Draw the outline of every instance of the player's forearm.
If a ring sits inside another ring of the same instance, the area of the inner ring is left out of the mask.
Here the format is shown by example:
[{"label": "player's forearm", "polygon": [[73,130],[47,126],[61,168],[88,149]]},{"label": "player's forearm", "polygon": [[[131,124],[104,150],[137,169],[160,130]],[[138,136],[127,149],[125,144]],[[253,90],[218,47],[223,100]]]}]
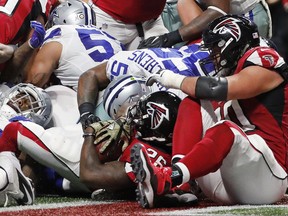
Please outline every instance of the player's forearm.
[{"label": "player's forearm", "polygon": [[[222,13],[216,10],[208,8],[207,10],[206,10],[201,14],[197,17],[195,18],[188,24],[183,27],[179,28],[179,32],[184,42],[185,41],[189,41],[197,39],[201,37],[202,36],[202,32],[206,29],[210,22],[214,20],[214,19],[223,15]],[[225,13],[224,10],[223,13]]]},{"label": "player's forearm", "polygon": [[13,55],[13,54],[17,48],[17,46],[15,45],[9,45],[1,44],[0,42],[0,64],[5,62],[9,60]]},{"label": "player's forearm", "polygon": [[25,67],[29,61],[34,52],[34,50],[30,48],[27,42],[26,42],[18,48],[14,53],[12,58],[8,61],[4,71],[3,74],[3,78],[2,76],[3,81],[14,81],[15,78],[21,75],[22,76],[23,76],[25,68]]},{"label": "player's forearm", "polygon": [[178,0],[177,5],[178,13],[181,20],[184,26],[190,22],[195,18],[200,15],[203,11],[201,9],[195,1],[196,0]]},{"label": "player's forearm", "polygon": [[99,93],[98,85],[98,81],[93,71],[89,70],[88,70],[80,76],[78,83],[78,87],[77,96],[78,104],[79,106],[84,103],[87,102],[91,103],[95,105],[98,97],[98,91]]},{"label": "player's forearm", "polygon": [[[92,190],[100,189],[117,190],[122,190],[125,188],[130,188],[135,186],[128,177],[125,171],[124,162],[115,161],[103,164],[101,163],[95,150],[94,139],[93,135],[85,137],[81,152],[80,165],[80,180],[88,187]],[[84,133],[94,133],[88,126]]]},{"label": "player's forearm", "polygon": [[23,82],[30,83],[34,85],[42,88],[43,87],[48,83],[50,76],[50,74],[40,72],[40,71],[35,73],[30,71],[29,71],[27,75],[27,78],[24,77],[23,80]]},{"label": "player's forearm", "polygon": [[83,145],[81,150],[80,165],[80,180],[89,187],[93,187],[93,189],[97,189],[93,185],[94,181],[93,177],[93,173],[97,170],[95,170],[96,167],[101,165],[101,163],[95,151],[94,141],[95,137],[94,135],[86,135],[89,134],[95,134],[95,131],[90,128],[92,127],[85,128],[84,135],[85,133]]}]

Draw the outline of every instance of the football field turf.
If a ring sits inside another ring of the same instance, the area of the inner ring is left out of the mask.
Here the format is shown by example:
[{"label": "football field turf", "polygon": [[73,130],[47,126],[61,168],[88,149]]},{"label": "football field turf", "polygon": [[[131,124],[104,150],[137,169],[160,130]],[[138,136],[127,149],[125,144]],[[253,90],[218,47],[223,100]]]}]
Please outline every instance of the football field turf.
[{"label": "football field turf", "polygon": [[126,198],[122,200],[117,197],[117,199],[106,197],[100,196],[93,200],[88,197],[84,198],[51,196],[45,196],[37,197],[34,205],[30,206],[18,206],[13,203],[11,203],[9,207],[0,208],[0,215],[14,216],[59,215],[67,215],[71,216],[78,215],[127,215],[131,216],[136,215],[208,215],[260,215],[264,216],[283,215],[288,216],[288,196],[286,195],[282,200],[274,205],[259,205],[255,206],[249,205],[244,205],[224,206],[218,205],[206,199],[199,200],[198,203],[190,206],[178,207],[147,209],[143,209],[138,205],[136,201]]}]

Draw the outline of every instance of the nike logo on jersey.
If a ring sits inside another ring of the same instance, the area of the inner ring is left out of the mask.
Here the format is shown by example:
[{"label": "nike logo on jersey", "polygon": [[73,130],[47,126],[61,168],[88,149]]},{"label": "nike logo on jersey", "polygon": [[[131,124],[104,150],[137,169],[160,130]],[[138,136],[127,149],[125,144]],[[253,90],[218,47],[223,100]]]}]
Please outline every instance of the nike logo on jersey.
[{"label": "nike logo on jersey", "polygon": [[32,183],[30,184],[28,179],[25,177],[17,170],[18,177],[19,181],[19,188],[20,190],[24,195],[22,199],[16,201],[20,204],[28,205],[33,204],[34,198],[34,193]]}]

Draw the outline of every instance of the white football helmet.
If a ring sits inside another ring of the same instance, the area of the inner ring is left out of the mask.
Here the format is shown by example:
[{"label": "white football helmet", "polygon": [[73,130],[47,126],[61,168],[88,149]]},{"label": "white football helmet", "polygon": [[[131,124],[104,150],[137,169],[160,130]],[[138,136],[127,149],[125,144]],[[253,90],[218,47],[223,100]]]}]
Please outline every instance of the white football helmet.
[{"label": "white football helmet", "polygon": [[103,105],[105,110],[112,119],[116,119],[118,117],[126,115],[129,108],[136,104],[140,98],[144,95],[146,95],[151,92],[151,89],[145,85],[146,78],[142,77],[129,75],[123,75],[118,77],[109,83],[105,90],[103,98]]},{"label": "white football helmet", "polygon": [[42,89],[34,86],[34,85],[26,83],[21,83],[16,85],[9,90],[4,93],[0,99],[0,115],[8,119],[18,116],[23,116],[40,125],[44,127],[48,124],[51,119],[52,115],[52,107],[51,100],[48,94]]},{"label": "white football helmet", "polygon": [[46,27],[47,28],[49,28],[55,25],[96,25],[96,21],[95,14],[91,6],[83,1],[81,0],[67,0],[59,5],[51,11]]}]

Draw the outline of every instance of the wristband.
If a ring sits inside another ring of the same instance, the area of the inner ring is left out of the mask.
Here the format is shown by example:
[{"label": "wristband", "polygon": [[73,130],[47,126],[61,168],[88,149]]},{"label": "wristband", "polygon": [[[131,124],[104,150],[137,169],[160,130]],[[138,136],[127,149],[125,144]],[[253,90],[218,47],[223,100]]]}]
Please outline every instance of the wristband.
[{"label": "wristband", "polygon": [[89,137],[91,136],[95,138],[96,137],[96,133],[94,132],[90,133],[83,133],[82,137],[84,138]]},{"label": "wristband", "polygon": [[181,85],[183,81],[186,76],[174,73],[175,72],[169,71],[165,71],[162,76],[162,78],[161,83],[165,86],[169,88],[180,89],[181,89]]},{"label": "wristband", "polygon": [[34,50],[35,48],[31,45],[30,40],[32,39],[29,39],[28,42],[29,47]]},{"label": "wristband", "polygon": [[93,103],[89,102],[85,102],[81,104],[78,108],[81,116],[83,115],[81,114],[88,113],[94,113],[95,109],[95,107]]},{"label": "wristband", "polygon": [[224,16],[228,14],[221,9],[215,6],[208,6],[207,10],[208,9],[210,9],[216,11],[220,13]]},{"label": "wristband", "polygon": [[168,40],[168,42],[170,46],[171,46],[177,43],[183,42],[183,39],[181,35],[180,34],[179,30],[175,30],[175,31],[168,33],[169,42]]}]

